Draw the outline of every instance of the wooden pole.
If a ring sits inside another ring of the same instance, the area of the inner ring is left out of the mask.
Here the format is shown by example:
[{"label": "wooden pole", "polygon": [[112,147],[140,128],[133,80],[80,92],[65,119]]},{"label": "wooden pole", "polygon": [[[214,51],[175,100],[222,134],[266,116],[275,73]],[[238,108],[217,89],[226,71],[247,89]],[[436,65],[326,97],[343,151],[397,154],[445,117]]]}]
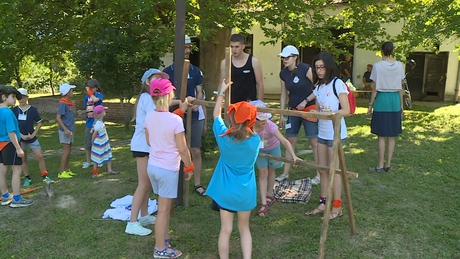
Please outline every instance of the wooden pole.
[{"label": "wooden pole", "polygon": [[[180,98],[181,102],[184,102],[186,98],[186,94],[188,79],[188,75],[190,63],[188,59],[184,60],[184,64],[182,78],[182,86],[181,90],[181,94]],[[184,204],[183,202],[184,207],[188,207],[189,203],[188,204],[189,198],[189,182],[184,181],[184,177],[183,168],[182,166],[182,172],[180,172],[180,176],[182,185],[179,186],[181,191],[182,190],[184,191],[182,192],[183,198]],[[186,141],[189,149],[190,151],[191,145],[191,127],[192,113],[191,106],[189,106],[187,110],[186,123]],[[183,190],[184,186],[185,184],[185,190]]]},{"label": "wooden pole", "polygon": [[355,222],[353,206],[352,205],[352,201],[351,194],[348,177],[344,177],[344,176],[347,171],[345,160],[344,152],[342,147],[340,144],[338,151],[339,162],[341,171],[342,180],[344,188],[345,195],[347,202],[347,206],[349,218],[351,234],[356,236],[357,232]]},{"label": "wooden pole", "polygon": [[[186,0],[176,0],[176,12],[175,27],[174,50],[174,85],[176,88],[176,97],[178,93],[182,93],[182,88],[186,88],[187,84],[183,85],[182,83],[184,63],[185,45],[185,22],[186,4]],[[181,164],[179,173],[178,188],[178,192],[176,201],[176,205],[180,206],[183,205],[183,165]],[[172,208],[171,215],[173,215],[174,205]]]},{"label": "wooden pole", "polygon": [[[230,47],[226,47],[225,54],[225,72],[226,70],[225,82],[228,83],[231,81],[231,63],[232,65],[231,56],[231,49]],[[231,103],[231,85],[227,90],[226,94],[225,95],[224,111],[225,117],[224,115],[225,120],[227,123],[227,125],[231,125],[230,124],[229,118],[227,112],[229,107]]]}]

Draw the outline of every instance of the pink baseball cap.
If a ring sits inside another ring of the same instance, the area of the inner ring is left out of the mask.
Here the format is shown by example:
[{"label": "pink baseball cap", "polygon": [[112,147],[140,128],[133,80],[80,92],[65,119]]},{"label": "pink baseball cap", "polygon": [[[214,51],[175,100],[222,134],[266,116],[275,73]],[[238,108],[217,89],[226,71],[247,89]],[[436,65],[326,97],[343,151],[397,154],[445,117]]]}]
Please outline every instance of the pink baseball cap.
[{"label": "pink baseball cap", "polygon": [[93,111],[94,115],[97,115],[102,114],[103,111],[109,108],[107,107],[105,107],[101,105],[98,105],[94,107]]},{"label": "pink baseball cap", "polygon": [[171,91],[176,90],[176,89],[168,79],[160,78],[158,79],[152,80],[150,83],[150,92],[151,96],[163,96],[169,94]]}]

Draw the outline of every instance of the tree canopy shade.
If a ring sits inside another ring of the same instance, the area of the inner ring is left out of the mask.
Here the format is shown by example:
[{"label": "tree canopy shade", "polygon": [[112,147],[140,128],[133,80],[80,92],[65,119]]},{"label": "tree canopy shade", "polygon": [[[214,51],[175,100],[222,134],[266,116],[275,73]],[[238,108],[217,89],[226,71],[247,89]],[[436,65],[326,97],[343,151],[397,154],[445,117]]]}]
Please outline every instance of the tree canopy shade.
[{"label": "tree canopy shade", "polygon": [[[0,0],[0,79],[5,83],[16,81],[18,85],[22,84],[20,62],[27,56],[49,68],[64,65],[66,52],[70,54],[83,77],[93,76],[99,80],[105,90],[123,97],[130,98],[139,86],[139,79],[145,69],[162,65],[160,59],[166,52],[172,52],[174,36],[175,2],[168,0],[147,1],[143,0],[89,0],[69,1],[49,0],[45,1],[31,0]],[[204,81],[206,90],[216,89],[219,76],[219,62],[224,56],[224,50],[228,43],[231,29],[236,28],[244,33],[254,26],[259,26],[268,39],[264,44],[271,44],[279,41],[299,46],[310,46],[328,50],[337,55],[347,51],[337,46],[351,45],[370,50],[378,50],[385,39],[398,43],[399,55],[404,56],[417,47],[433,51],[444,40],[458,38],[460,30],[459,18],[460,0],[362,0],[346,1],[302,0],[187,0],[186,34],[200,37],[201,67],[205,76]],[[385,24],[402,23],[402,31],[395,34],[386,30]],[[337,37],[331,31],[345,29],[343,34]],[[55,73],[62,73],[55,69]]]}]

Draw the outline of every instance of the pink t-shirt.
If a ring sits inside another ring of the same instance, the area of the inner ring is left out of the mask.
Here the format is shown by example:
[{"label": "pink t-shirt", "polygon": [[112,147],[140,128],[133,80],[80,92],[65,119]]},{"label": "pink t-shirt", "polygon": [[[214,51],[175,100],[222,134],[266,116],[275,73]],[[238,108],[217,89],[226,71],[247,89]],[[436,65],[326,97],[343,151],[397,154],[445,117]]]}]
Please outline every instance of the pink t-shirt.
[{"label": "pink t-shirt", "polygon": [[179,171],[181,159],[178,150],[175,139],[175,135],[184,131],[183,120],[178,115],[168,112],[158,112],[154,110],[146,114],[145,123],[145,128],[148,129],[150,146],[149,151],[149,159],[148,163],[155,166],[168,170],[175,171]]},{"label": "pink t-shirt", "polygon": [[271,120],[267,120],[267,121],[266,125],[264,129],[260,131],[256,131],[256,132],[259,136],[261,139],[261,148],[259,149],[266,151],[271,150],[280,145],[280,141],[276,138],[275,134],[278,130],[278,126],[273,122]]}]

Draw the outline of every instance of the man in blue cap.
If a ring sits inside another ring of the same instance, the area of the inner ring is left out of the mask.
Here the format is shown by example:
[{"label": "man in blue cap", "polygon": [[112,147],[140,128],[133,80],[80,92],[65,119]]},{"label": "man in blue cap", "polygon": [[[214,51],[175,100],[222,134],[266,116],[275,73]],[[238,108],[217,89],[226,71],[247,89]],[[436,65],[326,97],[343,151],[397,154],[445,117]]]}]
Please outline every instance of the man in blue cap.
[{"label": "man in blue cap", "polygon": [[[205,118],[205,110],[199,105],[194,105],[192,108],[193,112],[192,112],[191,141],[190,145],[191,147],[192,158],[194,165],[194,186],[195,192],[202,196],[206,196],[205,192],[206,190],[200,182],[201,178],[202,160],[201,155],[202,135],[206,129],[205,126],[206,119]],[[190,63],[188,74],[186,96],[191,96],[201,100],[203,99],[202,79],[203,75],[199,68]],[[185,36],[185,49],[184,58],[188,59],[190,55],[192,45],[190,37]],[[174,83],[174,63],[164,69],[163,72],[168,74],[172,83]],[[186,121],[184,117],[184,122]]]}]

